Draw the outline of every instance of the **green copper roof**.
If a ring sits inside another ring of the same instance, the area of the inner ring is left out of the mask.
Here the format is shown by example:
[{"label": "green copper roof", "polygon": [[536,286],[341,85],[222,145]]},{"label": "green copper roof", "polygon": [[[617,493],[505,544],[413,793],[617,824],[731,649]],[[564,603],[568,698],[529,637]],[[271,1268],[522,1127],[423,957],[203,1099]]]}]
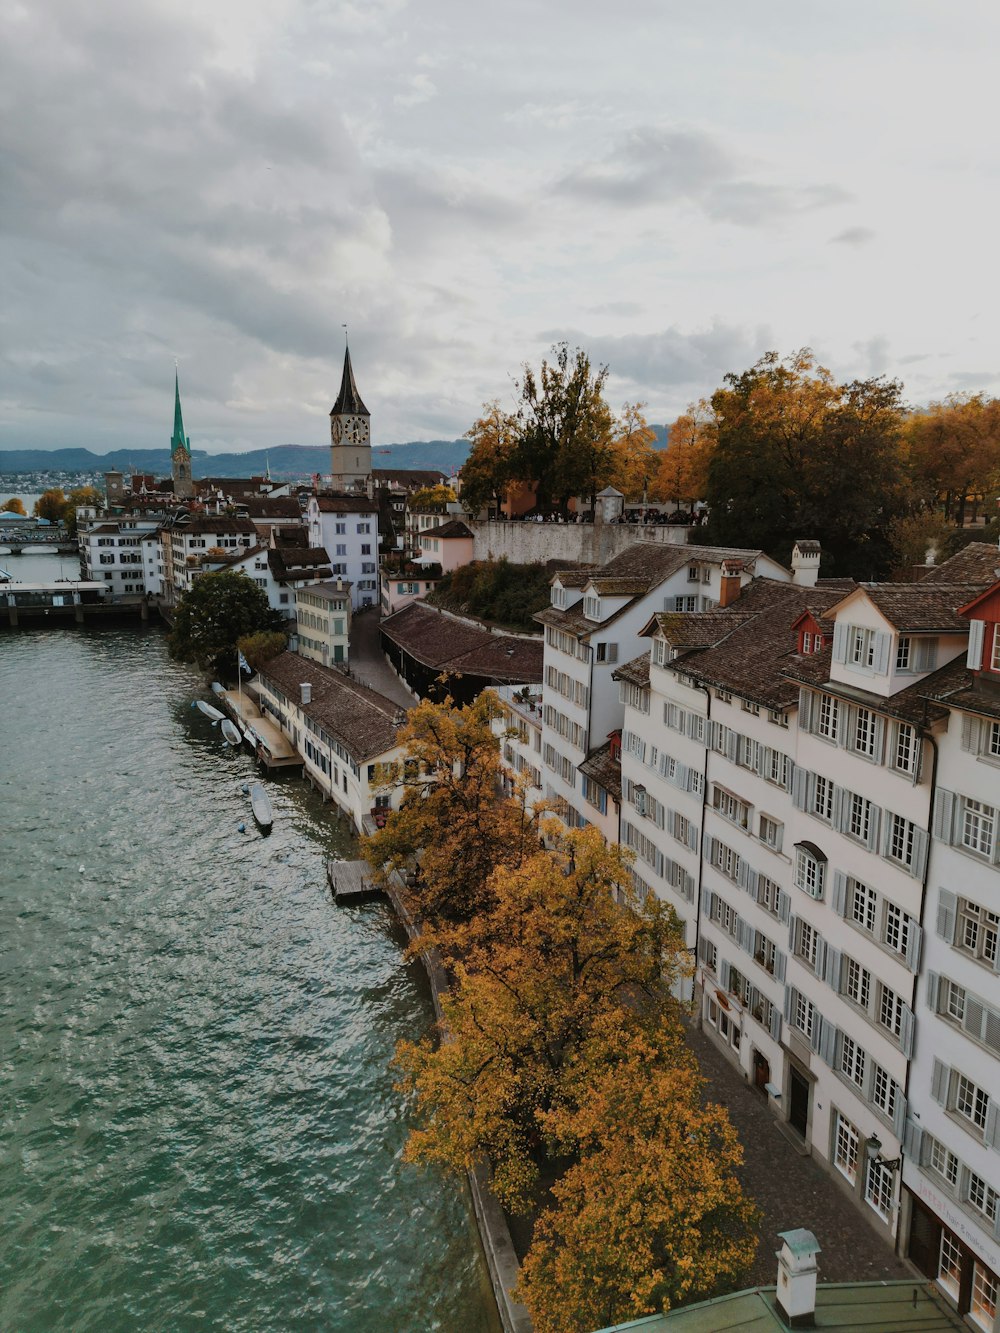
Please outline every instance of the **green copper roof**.
[{"label": "green copper roof", "polygon": [[175,402],[173,434],[171,438],[171,453],[181,449],[190,452],[189,440],[185,437],[182,415],[178,375],[175,368]]}]

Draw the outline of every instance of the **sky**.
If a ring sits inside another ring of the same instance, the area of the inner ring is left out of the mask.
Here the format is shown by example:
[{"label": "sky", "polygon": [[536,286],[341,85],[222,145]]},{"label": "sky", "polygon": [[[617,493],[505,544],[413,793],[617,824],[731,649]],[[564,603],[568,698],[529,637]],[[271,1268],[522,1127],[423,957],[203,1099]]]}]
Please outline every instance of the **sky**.
[{"label": "sky", "polygon": [[171,436],[175,357],[192,447],[214,452],[329,441],[328,414],[339,387],[345,331],[376,444],[462,436],[490,398],[514,407],[518,372],[564,338],[610,368],[607,393],[613,408],[639,400],[651,421],[665,423],[765,352],[811,347],[840,380],[882,373],[901,380],[912,405],[964,391],[1000,392],[1000,325],[995,318],[1000,6],[968,0],[739,0],[547,0],[92,0],[2,0],[0,10],[0,448],[162,448]]}]

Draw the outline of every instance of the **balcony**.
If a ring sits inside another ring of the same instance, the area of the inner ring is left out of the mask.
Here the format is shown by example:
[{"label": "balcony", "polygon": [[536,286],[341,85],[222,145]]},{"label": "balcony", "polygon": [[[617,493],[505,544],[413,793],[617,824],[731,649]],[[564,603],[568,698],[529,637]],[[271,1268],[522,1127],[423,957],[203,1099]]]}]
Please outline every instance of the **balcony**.
[{"label": "balcony", "polygon": [[406,559],[391,559],[384,562],[381,569],[382,574],[391,580],[412,581],[438,581],[442,576],[442,568],[439,562],[426,564]]}]

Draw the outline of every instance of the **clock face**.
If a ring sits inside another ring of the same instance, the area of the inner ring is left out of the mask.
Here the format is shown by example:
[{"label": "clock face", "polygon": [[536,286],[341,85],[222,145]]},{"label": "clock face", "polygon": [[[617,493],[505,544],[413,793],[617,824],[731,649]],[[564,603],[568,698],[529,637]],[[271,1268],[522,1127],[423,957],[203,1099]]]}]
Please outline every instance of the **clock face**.
[{"label": "clock face", "polygon": [[343,424],[339,417],[334,417],[331,424],[331,433],[332,439],[335,444],[339,444],[342,438],[343,432]]}]

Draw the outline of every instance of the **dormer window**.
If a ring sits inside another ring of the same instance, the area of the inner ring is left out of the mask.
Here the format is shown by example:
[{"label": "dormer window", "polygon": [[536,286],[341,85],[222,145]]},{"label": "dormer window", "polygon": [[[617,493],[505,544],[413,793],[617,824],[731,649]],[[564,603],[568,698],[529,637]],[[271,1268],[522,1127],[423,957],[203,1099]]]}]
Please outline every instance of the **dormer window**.
[{"label": "dormer window", "polygon": [[551,594],[551,602],[554,607],[561,609],[565,607],[566,592],[564,586],[556,584],[552,587]]},{"label": "dormer window", "polygon": [[875,661],[875,632],[871,629],[860,627],[852,627],[849,650],[849,661],[853,664],[873,669]]},{"label": "dormer window", "polygon": [[598,595],[589,592],[584,599],[584,615],[588,620],[597,621],[601,620],[600,609],[600,599]]},{"label": "dormer window", "polygon": [[813,651],[813,634],[809,631],[804,631],[802,637],[802,651],[803,655],[811,655]]},{"label": "dormer window", "polygon": [[991,671],[1000,673],[1000,624],[992,626],[993,632],[993,637],[992,648],[989,661],[989,666]]},{"label": "dormer window", "polygon": [[687,571],[687,582],[699,582],[699,569],[697,565],[689,565]]},{"label": "dormer window", "polygon": [[911,658],[911,638],[907,635],[902,635],[897,642],[896,661],[895,668],[897,672],[907,672],[910,670]]}]

